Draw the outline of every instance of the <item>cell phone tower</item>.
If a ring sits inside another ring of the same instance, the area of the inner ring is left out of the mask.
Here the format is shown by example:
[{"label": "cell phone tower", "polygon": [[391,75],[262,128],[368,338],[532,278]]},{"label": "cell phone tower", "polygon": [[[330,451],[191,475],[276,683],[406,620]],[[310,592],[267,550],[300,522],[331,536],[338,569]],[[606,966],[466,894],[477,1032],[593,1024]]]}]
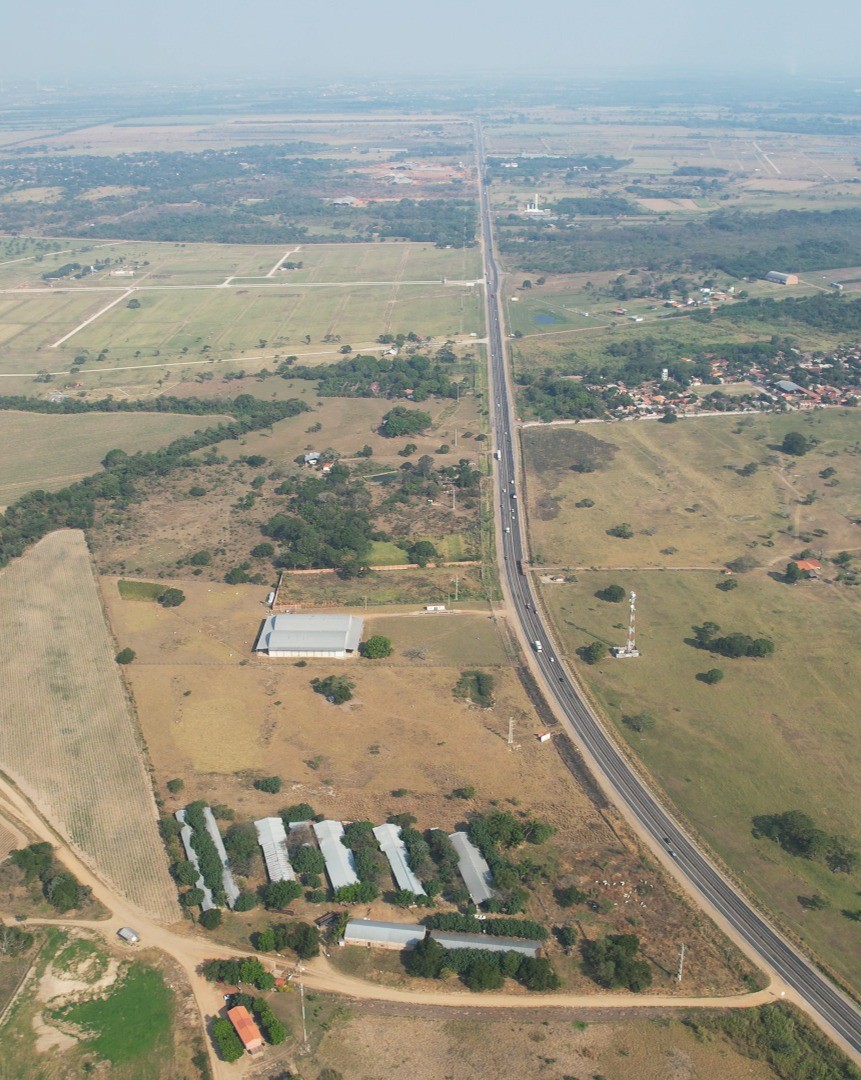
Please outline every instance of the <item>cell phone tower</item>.
[{"label": "cell phone tower", "polygon": [[630,614],[628,632],[626,643],[624,646],[614,647],[612,651],[614,657],[619,658],[639,657],[639,652],[636,646],[635,629],[636,631],[636,593],[631,591],[629,598],[630,608]]}]

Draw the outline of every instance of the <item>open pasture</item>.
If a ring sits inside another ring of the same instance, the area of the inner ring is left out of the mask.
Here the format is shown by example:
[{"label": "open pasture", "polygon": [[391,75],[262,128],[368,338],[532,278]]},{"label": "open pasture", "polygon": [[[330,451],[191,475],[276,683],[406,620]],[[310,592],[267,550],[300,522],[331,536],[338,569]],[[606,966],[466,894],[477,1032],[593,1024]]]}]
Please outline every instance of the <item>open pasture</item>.
[{"label": "open pasture", "polygon": [[174,922],[180,915],[156,823],[156,808],[118,666],[114,660],[115,647],[106,626],[88,549],[81,531],[62,530],[51,534],[0,572],[0,675],[5,689],[0,707],[0,766],[98,874],[135,905],[161,921]]},{"label": "open pasture", "polygon": [[[139,289],[126,298],[121,290],[9,295],[0,296],[0,369],[5,374],[67,370],[74,358],[82,355],[94,363],[104,349],[108,353],[99,360],[97,371],[128,365],[149,365],[156,369],[163,364],[245,357],[253,363],[255,350],[265,350],[263,358],[270,361],[274,351],[301,353],[320,349],[320,340],[328,335],[365,349],[374,346],[379,334],[414,331],[441,339],[478,333],[482,330],[482,296],[479,288],[439,285],[432,286],[368,285],[292,289],[287,284],[240,288]],[[337,359],[338,344],[324,358]],[[93,370],[92,364],[85,366],[83,378]]]},{"label": "open pasture", "polygon": [[[786,855],[773,841],[751,837],[753,816],[799,809],[811,815],[821,828],[861,843],[855,795],[861,748],[856,701],[861,669],[857,647],[858,600],[820,581],[789,587],[761,570],[741,576],[736,590],[721,592],[718,574],[697,572],[578,572],[576,584],[543,586],[542,596],[564,652],[605,712],[687,818],[751,888],[847,980],[861,982],[856,925],[840,912],[858,909],[859,874],[834,874],[821,863]],[[636,592],[639,658],[620,662],[610,657],[591,667],[576,660],[575,650],[596,639],[611,645],[624,643],[627,624],[627,603],[608,603],[594,595],[613,582]],[[770,637],[776,644],[774,655],[761,659],[728,659],[693,647],[692,627],[708,620],[718,623],[722,631]],[[637,733],[623,719],[646,712],[654,716],[654,728]],[[807,911],[798,900],[817,892],[829,898],[828,910]],[[707,685],[696,676],[717,666],[725,676],[717,685]]]},{"label": "open pasture", "polygon": [[[811,546],[830,554],[859,548],[859,527],[851,522],[857,517],[861,487],[857,445],[861,434],[861,417],[851,410],[822,410],[805,414],[692,418],[670,425],[649,421],[527,429],[523,432],[533,560],[547,566],[720,567],[727,561],[747,553],[766,566],[783,569],[790,554],[808,545],[798,536],[824,529]],[[778,447],[789,430],[820,439],[820,445],[800,459],[780,453]],[[635,535],[628,540],[607,535],[606,530],[626,521]],[[743,478],[737,471],[752,462],[759,466],[754,474]],[[584,461],[596,461],[595,471],[577,472]],[[829,466],[837,471],[829,481],[818,475]],[[577,508],[574,503],[591,498],[594,506]],[[809,506],[801,504],[811,490],[816,498]]]},{"label": "open pasture", "polygon": [[[7,505],[32,488],[53,490],[98,470],[99,464],[109,449],[120,448],[129,452],[153,450],[181,436],[190,434],[201,426],[200,417],[163,414],[112,414],[50,415],[19,412],[0,412],[0,505]],[[216,423],[218,418],[208,418],[207,422]]]}]

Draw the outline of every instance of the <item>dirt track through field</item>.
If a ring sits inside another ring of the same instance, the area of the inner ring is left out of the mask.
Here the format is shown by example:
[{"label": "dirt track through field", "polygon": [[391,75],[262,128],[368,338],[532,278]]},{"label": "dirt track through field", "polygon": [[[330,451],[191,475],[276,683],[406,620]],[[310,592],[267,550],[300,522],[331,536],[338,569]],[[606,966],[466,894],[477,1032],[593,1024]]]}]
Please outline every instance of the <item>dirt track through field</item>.
[{"label": "dirt track through field", "polygon": [[157,826],[156,809],[126,695],[114,657],[115,648],[106,627],[89,553],[82,532],[65,529],[51,534],[0,573],[0,684],[5,689],[0,704],[0,766],[39,807],[90,866],[133,904],[162,922],[175,922],[180,916]]}]

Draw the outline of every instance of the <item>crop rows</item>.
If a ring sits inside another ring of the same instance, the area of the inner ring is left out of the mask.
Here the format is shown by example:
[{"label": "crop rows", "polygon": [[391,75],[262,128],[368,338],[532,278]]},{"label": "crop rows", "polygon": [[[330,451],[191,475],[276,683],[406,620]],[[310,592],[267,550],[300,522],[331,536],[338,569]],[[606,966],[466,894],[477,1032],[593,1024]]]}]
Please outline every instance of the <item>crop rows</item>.
[{"label": "crop rows", "polygon": [[0,764],[101,878],[153,917],[170,923],[179,917],[175,895],[157,828],[156,808],[104,618],[87,546],[81,532],[66,530],[52,533],[0,574],[0,684],[4,689],[0,706]]}]

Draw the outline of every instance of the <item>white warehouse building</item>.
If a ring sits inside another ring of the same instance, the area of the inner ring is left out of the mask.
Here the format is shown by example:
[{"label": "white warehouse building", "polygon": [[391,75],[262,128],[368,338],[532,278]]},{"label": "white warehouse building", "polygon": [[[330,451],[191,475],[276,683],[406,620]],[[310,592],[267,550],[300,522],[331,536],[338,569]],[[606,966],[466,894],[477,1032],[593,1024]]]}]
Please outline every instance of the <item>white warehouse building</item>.
[{"label": "white warehouse building", "polygon": [[354,615],[318,614],[276,614],[268,617],[264,623],[255,646],[255,651],[273,657],[299,658],[306,657],[345,658],[357,652],[363,631],[363,618]]}]

